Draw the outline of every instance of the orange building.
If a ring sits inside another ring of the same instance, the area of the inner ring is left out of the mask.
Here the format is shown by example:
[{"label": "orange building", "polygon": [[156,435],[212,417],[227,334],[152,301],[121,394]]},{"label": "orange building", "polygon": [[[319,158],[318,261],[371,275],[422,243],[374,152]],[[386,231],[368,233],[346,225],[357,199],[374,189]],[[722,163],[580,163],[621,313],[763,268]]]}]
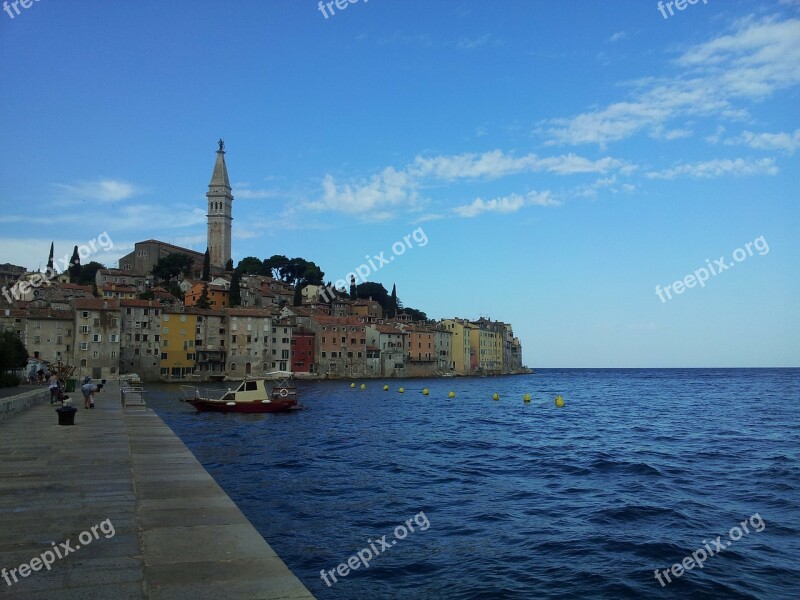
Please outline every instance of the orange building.
[{"label": "orange building", "polygon": [[198,282],[191,287],[186,293],[184,299],[184,305],[187,307],[197,306],[203,291],[203,288],[206,284],[208,288],[208,296],[209,308],[218,310],[225,307],[229,307],[229,291],[222,286],[209,284],[205,282]]}]

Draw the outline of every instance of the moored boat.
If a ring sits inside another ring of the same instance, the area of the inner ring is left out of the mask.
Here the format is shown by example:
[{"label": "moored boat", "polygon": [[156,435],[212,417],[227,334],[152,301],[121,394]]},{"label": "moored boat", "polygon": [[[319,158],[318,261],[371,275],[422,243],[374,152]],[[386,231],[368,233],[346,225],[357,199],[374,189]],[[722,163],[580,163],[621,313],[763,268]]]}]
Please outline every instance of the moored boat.
[{"label": "moored boat", "polygon": [[218,390],[209,390],[191,386],[181,386],[182,394],[182,401],[192,405],[197,410],[201,412],[213,411],[220,412],[249,413],[261,413],[284,412],[298,409],[296,387],[293,383],[291,373],[286,373],[281,381],[275,384],[268,393],[266,380],[262,378],[243,380],[236,389]]}]

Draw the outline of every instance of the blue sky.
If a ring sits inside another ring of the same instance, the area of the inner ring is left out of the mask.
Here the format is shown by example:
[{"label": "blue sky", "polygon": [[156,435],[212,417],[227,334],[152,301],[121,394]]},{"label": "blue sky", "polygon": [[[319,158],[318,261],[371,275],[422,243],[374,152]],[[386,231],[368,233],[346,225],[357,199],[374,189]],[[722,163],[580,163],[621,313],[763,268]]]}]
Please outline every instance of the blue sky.
[{"label": "blue sky", "polygon": [[[665,19],[654,2],[361,0],[325,18],[312,0],[150,1],[125,2],[39,0],[12,18],[0,11],[0,228],[0,261],[44,268],[51,239],[59,256],[107,231],[116,247],[97,259],[111,266],[139,240],[155,238],[205,251],[205,201],[218,138],[224,138],[234,195],[234,258],[283,254],[316,261],[334,282],[380,251],[390,257],[392,245],[421,226],[429,243],[411,248],[370,277],[435,318],[484,316],[512,323],[524,346],[524,363],[534,367],[799,366],[800,362],[798,159],[800,147],[800,1],[701,0]],[[711,263],[760,238],[762,250],[663,303],[655,292]]]}]

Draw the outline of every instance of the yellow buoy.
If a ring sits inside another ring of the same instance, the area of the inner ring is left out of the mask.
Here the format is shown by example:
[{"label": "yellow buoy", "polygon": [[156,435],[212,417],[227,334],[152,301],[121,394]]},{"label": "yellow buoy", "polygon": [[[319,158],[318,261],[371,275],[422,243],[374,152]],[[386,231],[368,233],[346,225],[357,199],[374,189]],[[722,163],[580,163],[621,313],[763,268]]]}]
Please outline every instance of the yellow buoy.
[{"label": "yellow buoy", "polygon": [[422,392],[422,394],[426,396],[429,395],[429,390],[428,388],[424,388]]},{"label": "yellow buoy", "polygon": [[498,393],[494,393],[492,397],[492,399],[496,401],[500,399],[500,397]]},{"label": "yellow buoy", "polygon": [[365,390],[366,388],[366,384],[362,383],[360,387],[361,390]]},{"label": "yellow buoy", "polygon": [[403,387],[400,387],[398,390],[399,393],[404,393],[404,391],[405,391]]},{"label": "yellow buoy", "polygon": [[525,393],[523,397],[523,401],[527,403],[531,401],[531,396],[529,393]]},{"label": "yellow buoy", "polygon": [[356,384],[355,383],[351,383],[350,386],[351,388],[355,388]]},{"label": "yellow buoy", "polygon": [[564,407],[565,403],[563,397],[559,395],[555,397],[555,406],[558,407]]},{"label": "yellow buoy", "polygon": [[388,391],[390,389],[388,385],[384,385],[383,388],[384,391]]},{"label": "yellow buoy", "polygon": [[455,398],[456,395],[454,391],[450,391],[448,394],[448,398]]}]

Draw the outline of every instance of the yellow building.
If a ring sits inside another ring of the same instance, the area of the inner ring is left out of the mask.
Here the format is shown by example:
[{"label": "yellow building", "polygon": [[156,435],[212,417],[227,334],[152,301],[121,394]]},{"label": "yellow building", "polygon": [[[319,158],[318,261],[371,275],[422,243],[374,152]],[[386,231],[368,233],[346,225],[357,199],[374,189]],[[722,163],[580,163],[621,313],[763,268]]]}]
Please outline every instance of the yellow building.
[{"label": "yellow building", "polygon": [[500,373],[503,368],[503,353],[504,335],[498,325],[486,320],[482,319],[472,323],[473,328],[470,333],[470,342],[471,350],[475,351],[477,358],[477,367],[479,371],[492,373],[495,372]]},{"label": "yellow building", "polygon": [[196,358],[195,345],[197,322],[197,315],[191,313],[162,311],[161,320],[161,358],[160,362],[162,379],[182,379],[195,372]]},{"label": "yellow building", "polygon": [[461,319],[446,319],[442,321],[442,326],[448,331],[452,332],[452,355],[453,369],[456,374],[466,375],[476,368],[472,366],[471,331],[473,329],[469,322]]}]

